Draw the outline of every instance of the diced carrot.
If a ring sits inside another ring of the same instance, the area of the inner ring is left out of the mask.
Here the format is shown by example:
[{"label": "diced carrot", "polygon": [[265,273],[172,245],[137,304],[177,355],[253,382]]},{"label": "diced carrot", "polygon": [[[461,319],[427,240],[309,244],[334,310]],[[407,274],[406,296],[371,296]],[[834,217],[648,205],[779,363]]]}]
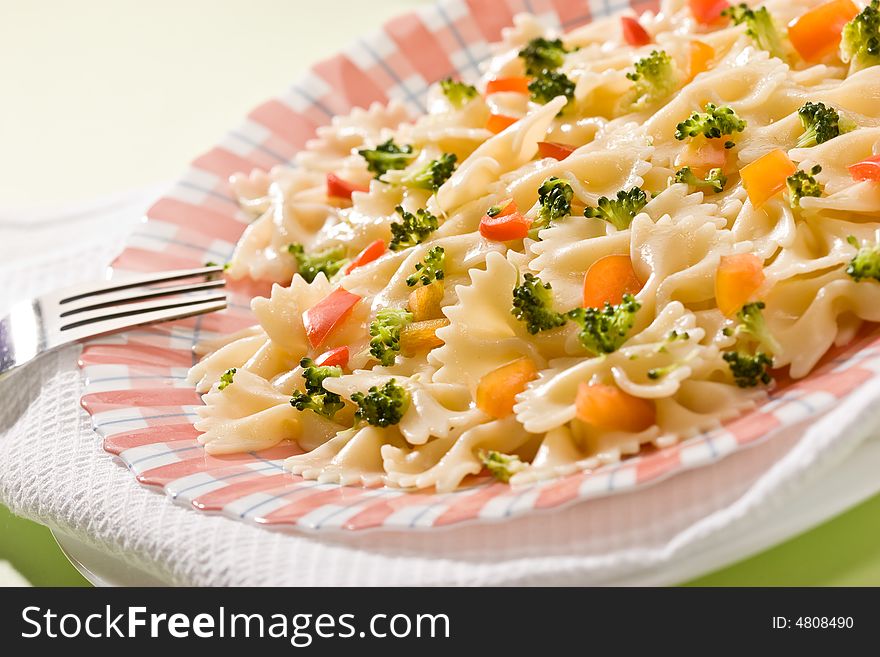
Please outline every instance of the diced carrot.
[{"label": "diced carrot", "polygon": [[341,179],[333,173],[328,173],[326,177],[327,197],[334,198],[351,199],[353,191],[366,192],[370,190],[367,186],[363,186]]},{"label": "diced carrot", "polygon": [[557,142],[538,142],[539,157],[544,158],[552,158],[560,161],[566,159],[575,149],[576,147]]},{"label": "diced carrot", "polygon": [[768,200],[780,192],[785,188],[787,178],[797,170],[796,166],[781,149],[775,149],[745,166],[740,172],[742,183],[746,190],[753,206],[758,209]]},{"label": "diced carrot", "polygon": [[630,257],[626,255],[609,255],[601,258],[592,264],[585,275],[583,289],[583,306],[587,308],[601,308],[607,302],[613,305],[621,303],[624,294],[636,294],[641,290],[642,286],[633,269]]},{"label": "diced carrot", "polygon": [[476,392],[476,403],[478,408],[490,416],[497,419],[507,417],[512,413],[516,395],[524,391],[528,382],[537,378],[538,372],[534,363],[529,357],[523,357],[489,372],[480,379]]},{"label": "diced carrot", "polygon": [[519,212],[515,211],[511,213],[503,215],[501,214],[491,217],[487,214],[482,217],[479,228],[481,235],[487,239],[500,242],[504,242],[518,239],[522,239],[526,237],[531,226],[531,220]]},{"label": "diced carrot", "polygon": [[788,27],[788,35],[789,39],[802,58],[808,61],[819,61],[837,49],[844,25],[859,13],[859,8],[850,0],[831,0],[831,1],[813,8],[791,21]]},{"label": "diced carrot", "polygon": [[645,430],[656,424],[656,409],[654,403],[650,400],[630,395],[614,385],[582,382],[578,388],[575,404],[577,418],[586,423],[600,430],[637,433]]},{"label": "diced carrot", "polygon": [[750,302],[763,285],[765,280],[762,260],[754,254],[736,254],[721,257],[715,278],[715,290],[716,304],[724,315],[730,317],[740,310],[742,306]]},{"label": "diced carrot", "polygon": [[498,114],[490,114],[490,115],[487,121],[486,128],[494,134],[498,134],[508,127],[516,123],[519,119],[514,117]]},{"label": "diced carrot", "polygon": [[880,154],[869,158],[849,166],[848,169],[854,181],[869,181],[880,182]]},{"label": "diced carrot", "polygon": [[688,50],[688,81],[692,80],[700,73],[709,70],[711,64],[715,56],[715,51],[713,47],[699,40],[694,40],[690,42]]},{"label": "diced carrot", "polygon": [[622,34],[626,43],[632,46],[642,46],[651,43],[652,39],[650,35],[639,22],[636,18],[628,16],[622,16],[621,19]]},{"label": "diced carrot", "polygon": [[344,321],[351,313],[355,305],[361,300],[360,296],[351,293],[340,287],[335,290],[314,306],[303,312],[302,317],[308,340],[313,348],[320,346],[332,331]]},{"label": "diced carrot", "polygon": [[722,17],[722,12],[730,6],[726,0],[689,0],[689,5],[692,13],[697,22],[704,25],[710,25],[720,21]]},{"label": "diced carrot", "polygon": [[443,344],[443,340],[436,336],[436,330],[449,325],[449,320],[445,318],[411,322],[401,331],[400,340],[401,353],[407,357],[423,352],[428,351]]},{"label": "diced carrot", "polygon": [[334,366],[345,367],[347,364],[350,356],[348,346],[341,346],[323,353],[315,358],[314,364],[318,366]]},{"label": "diced carrot", "polygon": [[528,85],[531,79],[527,77],[508,77],[495,79],[488,81],[485,94],[489,95],[500,92],[512,92],[516,93],[529,94]]},{"label": "diced carrot", "polygon": [[354,269],[367,264],[377,259],[385,253],[387,249],[386,243],[382,239],[377,239],[361,251],[347,266],[345,270],[345,274],[351,273]]},{"label": "diced carrot", "polygon": [[435,319],[441,316],[441,304],[444,297],[444,287],[442,281],[435,281],[430,284],[425,286],[419,286],[409,294],[408,303],[408,309],[413,315],[413,320],[417,322],[430,319]]}]

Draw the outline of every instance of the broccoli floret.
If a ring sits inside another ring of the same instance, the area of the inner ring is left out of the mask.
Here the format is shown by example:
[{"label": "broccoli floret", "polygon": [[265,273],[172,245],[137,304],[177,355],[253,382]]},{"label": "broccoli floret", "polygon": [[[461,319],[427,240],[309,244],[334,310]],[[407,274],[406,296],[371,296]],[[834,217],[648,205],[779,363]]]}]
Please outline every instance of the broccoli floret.
[{"label": "broccoli floret", "polygon": [[433,191],[437,191],[441,185],[447,181],[454,171],[457,158],[455,154],[444,153],[439,159],[432,160],[417,171],[408,174],[399,180],[398,183],[404,186],[429,190]]},{"label": "broccoli floret", "polygon": [[674,182],[679,183],[684,183],[696,188],[710,188],[713,192],[718,193],[722,191],[727,181],[727,178],[720,168],[714,168],[709,171],[705,179],[698,178],[687,165],[675,173]]},{"label": "broccoli floret", "polygon": [[372,338],[370,342],[370,352],[382,365],[387,366],[393,364],[396,356],[399,352],[401,330],[413,320],[413,315],[402,308],[386,308],[379,311],[370,326],[369,333]]},{"label": "broccoli floret", "polygon": [[218,385],[218,390],[222,391],[223,390],[233,383],[233,378],[237,371],[237,368],[230,368],[225,371],[221,376]]},{"label": "broccoli floret", "polygon": [[513,290],[513,307],[510,311],[517,319],[526,323],[527,329],[531,334],[553,329],[564,325],[566,321],[565,314],[553,310],[552,288],[550,283],[545,284],[537,277],[527,272],[523,278],[523,283],[516,286]]},{"label": "broccoli floret", "polygon": [[439,224],[438,218],[425,209],[418,209],[415,215],[405,210],[400,205],[394,208],[403,220],[391,224],[392,238],[389,245],[390,250],[399,251],[420,244],[434,231],[438,228]]},{"label": "broccoli floret", "polygon": [[746,33],[760,49],[767,51],[772,56],[785,60],[786,52],[781,37],[775,26],[769,11],[764,6],[754,10],[743,3],[738,5],[729,7],[720,13],[724,16],[729,16],[736,25],[744,24],[747,26]]},{"label": "broccoli floret", "polygon": [[625,77],[634,82],[635,99],[633,105],[644,105],[657,103],[671,94],[678,85],[678,77],[671,57],[664,51],[655,50],[648,56],[635,63],[633,72],[628,72]]},{"label": "broccoli floret", "polygon": [[786,183],[789,194],[789,201],[792,208],[800,206],[800,199],[804,197],[820,197],[823,191],[822,186],[815,180],[815,175],[821,172],[822,169],[820,165],[814,165],[809,172],[800,170],[786,179]]},{"label": "broccoli floret", "polygon": [[395,384],[395,379],[390,379],[382,387],[374,386],[370,388],[367,394],[361,393],[356,393],[351,396],[351,400],[359,406],[355,414],[355,418],[374,426],[384,427],[399,424],[410,403],[410,396],[406,388]]},{"label": "broccoli floret", "polygon": [[550,177],[542,183],[538,190],[538,195],[540,207],[529,231],[529,236],[536,240],[538,231],[549,226],[552,221],[561,219],[571,214],[571,201],[573,197],[573,191],[571,186],[567,181],[554,177]]},{"label": "broccoli floret", "polygon": [[805,132],[800,136],[796,144],[797,148],[811,147],[825,142],[853,129],[855,125],[852,121],[840,116],[834,108],[826,106],[822,103],[807,102],[797,112]]},{"label": "broccoli floret", "polygon": [[416,156],[411,145],[398,146],[391,138],[374,149],[361,149],[357,152],[366,160],[368,171],[372,172],[377,179],[388,171],[406,168]]},{"label": "broccoli floret", "polygon": [[443,247],[436,246],[431,248],[426,255],[423,263],[416,263],[415,268],[416,272],[407,277],[406,284],[411,287],[415,286],[419,281],[424,285],[428,285],[437,280],[442,280],[444,277],[444,271],[445,251]]},{"label": "broccoli floret", "polygon": [[315,366],[313,360],[305,357],[300,361],[300,365],[303,369],[302,374],[305,384],[305,392],[295,391],[290,400],[290,404],[299,411],[310,410],[320,415],[331,418],[345,406],[340,395],[324,390],[323,381],[327,378],[341,377],[342,369],[337,366]]},{"label": "broccoli floret", "polygon": [[587,207],[584,212],[584,217],[601,219],[613,225],[618,230],[625,230],[629,227],[633,219],[644,207],[648,201],[646,193],[640,187],[634,187],[628,191],[618,191],[616,199],[610,199],[606,197],[600,197],[597,202],[597,207]]},{"label": "broccoli floret", "polygon": [[840,54],[842,61],[850,64],[850,73],[872,66],[880,64],[880,1],[872,0],[873,1],[848,23],[843,27],[840,46]]},{"label": "broccoli floret", "polygon": [[658,380],[664,377],[676,369],[680,368],[682,363],[673,363],[665,367],[659,368],[653,368],[647,371],[647,377],[651,380]]},{"label": "broccoli floret", "polygon": [[[737,132],[742,132],[746,126],[746,122],[740,119],[731,107],[718,107],[711,103],[707,103],[704,108],[705,112],[695,112],[687,119],[678,124],[674,135],[677,140],[683,140],[701,135],[709,139],[715,139],[731,135]],[[732,148],[735,144],[729,140],[725,142],[725,148]]]},{"label": "broccoli floret", "polygon": [[773,359],[763,353],[759,352],[753,356],[746,353],[734,351],[724,353],[722,357],[728,364],[737,385],[743,388],[754,387],[761,383],[766,385],[772,382],[772,378],[767,370],[773,366]]},{"label": "broccoli floret", "polygon": [[505,454],[494,450],[480,451],[479,456],[483,465],[496,479],[504,483],[509,482],[510,478],[515,474],[526,468],[526,464],[521,461],[518,456]]},{"label": "broccoli floret", "polygon": [[558,96],[565,96],[569,104],[573,99],[574,95],[575,85],[564,73],[548,70],[542,70],[528,85],[531,99],[536,102],[542,104],[546,104]]},{"label": "broccoli floret", "polygon": [[446,78],[439,83],[442,91],[451,105],[456,108],[460,108],[478,95],[477,89],[473,86],[460,81],[456,81],[451,78]]},{"label": "broccoli floret", "polygon": [[560,39],[549,40],[541,36],[530,41],[517,55],[523,60],[527,75],[537,75],[546,70],[553,70],[558,68],[564,63],[564,55],[570,51],[566,50]]},{"label": "broccoli floret", "polygon": [[597,355],[611,353],[615,351],[622,345],[634,323],[636,313],[642,305],[630,294],[625,294],[621,303],[613,306],[607,301],[603,308],[577,308],[568,312],[567,316],[578,323],[581,327],[578,336],[583,347],[592,354]]},{"label": "broccoli floret", "polygon": [[861,243],[853,236],[848,236],[847,241],[859,250],[850,262],[845,272],[857,282],[870,278],[880,281],[880,244]]},{"label": "broccoli floret", "polygon": [[739,322],[733,334],[737,337],[745,336],[749,340],[756,342],[765,351],[771,354],[777,354],[781,349],[779,344],[769,331],[766,325],[762,312],[766,306],[763,302],[760,301],[744,305],[736,316]]},{"label": "broccoli floret", "polygon": [[304,248],[301,244],[294,243],[287,246],[288,251],[296,260],[298,273],[310,284],[320,272],[324,272],[328,279],[337,273],[348,261],[345,257],[345,248],[341,246],[332,247],[313,254],[306,254]]}]

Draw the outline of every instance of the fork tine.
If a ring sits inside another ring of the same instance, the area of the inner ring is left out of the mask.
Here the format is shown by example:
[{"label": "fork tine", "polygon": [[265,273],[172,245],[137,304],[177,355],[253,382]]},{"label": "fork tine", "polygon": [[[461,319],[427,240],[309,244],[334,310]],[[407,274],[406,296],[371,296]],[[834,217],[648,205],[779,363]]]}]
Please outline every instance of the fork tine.
[{"label": "fork tine", "polygon": [[62,332],[55,332],[59,336],[58,344],[83,340],[100,335],[110,333],[148,324],[186,318],[197,315],[223,310],[226,306],[225,296],[215,300],[205,300],[195,303],[159,308],[151,311],[112,317],[68,328]]},{"label": "fork tine", "polygon": [[226,298],[224,294],[210,293],[178,299],[158,299],[137,303],[126,304],[109,308],[90,310],[84,311],[71,319],[68,323],[62,323],[59,330],[64,337],[64,332],[78,327],[103,321],[149,313],[153,311],[172,310],[204,303],[221,302],[225,304]]},{"label": "fork tine", "polygon": [[63,306],[65,310],[58,316],[65,317],[91,310],[113,306],[121,306],[125,303],[154,298],[208,290],[224,287],[225,283],[224,279],[160,288],[130,289],[112,293],[102,294],[96,298],[90,297],[80,297],[80,303],[73,302]]},{"label": "fork tine", "polygon": [[105,284],[77,286],[63,290],[59,303],[64,304],[84,298],[131,288],[189,278],[223,273],[223,266],[211,266],[191,269],[170,271],[111,281]]}]

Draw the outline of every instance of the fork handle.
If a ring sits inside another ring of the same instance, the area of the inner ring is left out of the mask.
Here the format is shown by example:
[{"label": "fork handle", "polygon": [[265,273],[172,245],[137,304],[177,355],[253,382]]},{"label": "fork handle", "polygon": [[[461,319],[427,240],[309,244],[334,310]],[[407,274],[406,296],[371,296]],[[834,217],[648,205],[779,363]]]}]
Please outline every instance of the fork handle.
[{"label": "fork handle", "polygon": [[23,330],[34,328],[29,326],[17,332],[28,335],[17,335],[15,330],[19,327],[14,326],[11,315],[0,320],[0,380],[4,379],[14,370],[32,360],[44,350],[44,345],[39,344],[42,342],[35,331]]}]

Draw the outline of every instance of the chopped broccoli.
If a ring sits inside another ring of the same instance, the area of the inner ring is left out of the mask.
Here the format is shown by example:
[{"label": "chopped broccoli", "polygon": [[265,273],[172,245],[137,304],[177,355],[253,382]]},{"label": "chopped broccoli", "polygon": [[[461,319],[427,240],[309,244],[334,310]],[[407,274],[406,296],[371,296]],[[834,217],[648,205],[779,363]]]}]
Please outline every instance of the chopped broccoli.
[{"label": "chopped broccoli", "polygon": [[801,148],[814,146],[825,142],[853,129],[855,125],[852,121],[840,116],[836,110],[821,103],[806,102],[797,112],[805,132],[798,139],[796,147]]},{"label": "chopped broccoli", "polygon": [[773,366],[772,358],[763,353],[759,352],[753,356],[742,352],[733,351],[724,353],[722,357],[728,364],[737,385],[743,388],[756,386],[760,383],[767,385],[772,382],[772,377],[767,370]]},{"label": "chopped broccoli", "polygon": [[727,181],[727,178],[720,168],[714,168],[709,171],[705,179],[698,178],[689,167],[686,166],[675,173],[674,182],[679,183],[684,183],[696,188],[709,187],[713,192],[718,193],[722,191]]},{"label": "chopped broccoli", "polygon": [[613,306],[607,301],[603,308],[577,308],[568,312],[567,316],[578,323],[581,327],[578,336],[583,347],[596,356],[614,352],[622,345],[634,323],[635,314],[642,305],[630,294],[625,294],[621,303]]},{"label": "chopped broccoli", "polygon": [[445,251],[443,247],[435,246],[429,250],[423,262],[415,265],[416,272],[407,277],[406,282],[407,286],[414,287],[419,281],[424,285],[428,285],[437,280],[442,280],[444,277],[444,271]]},{"label": "chopped broccoli", "polygon": [[504,483],[508,483],[512,476],[526,468],[526,464],[521,461],[517,455],[509,455],[494,450],[480,451],[479,456],[484,467],[498,480]]},{"label": "chopped broccoli", "polygon": [[821,172],[822,169],[820,165],[814,165],[809,172],[800,170],[785,179],[789,194],[789,201],[792,208],[800,206],[800,199],[804,197],[820,197],[823,191],[822,186],[815,180],[815,175]]},{"label": "chopped broccoli", "polygon": [[528,85],[531,99],[536,102],[542,104],[546,104],[558,96],[565,96],[569,104],[573,99],[574,95],[575,85],[564,73],[547,70],[542,70]]},{"label": "chopped broccoli", "polygon": [[401,217],[403,221],[391,223],[392,238],[389,245],[390,250],[399,251],[420,244],[434,231],[438,228],[439,224],[438,218],[425,209],[418,209],[415,215],[405,210],[400,205],[394,209]]},{"label": "chopped broccoli", "polygon": [[393,364],[396,356],[399,352],[401,330],[413,320],[413,315],[402,308],[386,308],[379,311],[370,326],[369,333],[372,338],[370,342],[370,352],[382,365],[387,366]]},{"label": "chopped broccoli", "polygon": [[658,380],[664,377],[682,365],[681,363],[673,363],[667,366],[659,368],[653,368],[647,371],[647,377],[651,380]]},{"label": "chopped broccoli", "polygon": [[646,193],[640,187],[634,187],[628,191],[618,191],[616,199],[610,199],[606,197],[599,197],[596,207],[587,207],[584,212],[584,217],[601,219],[613,225],[618,230],[625,230],[629,227],[633,219],[644,207],[648,201]]},{"label": "chopped broccoli", "polygon": [[307,282],[311,283],[321,271],[329,279],[334,275],[348,262],[345,256],[345,248],[341,246],[331,247],[313,254],[306,254],[304,248],[301,244],[294,243],[287,246],[288,252],[296,258],[298,272]]},{"label": "chopped broccoli", "polygon": [[861,243],[853,236],[848,236],[847,241],[859,250],[850,262],[845,272],[857,282],[859,282],[864,279],[872,278],[880,282],[880,244]]},{"label": "chopped broccoli", "polygon": [[[746,126],[746,122],[740,119],[732,108],[726,106],[718,107],[711,103],[707,103],[704,108],[705,112],[694,112],[687,120],[678,123],[674,137],[678,140],[683,140],[701,135],[709,139],[715,139],[731,135],[737,132],[742,132]],[[725,148],[732,148],[735,144],[729,140],[725,142]]]},{"label": "chopped broccoli", "polygon": [[437,191],[442,184],[446,182],[454,171],[457,158],[455,154],[444,153],[439,159],[432,160],[417,171],[408,174],[399,180],[399,184],[409,187]]},{"label": "chopped broccoli", "polygon": [[739,322],[733,334],[737,337],[745,336],[749,340],[756,342],[765,351],[771,354],[778,354],[781,349],[779,344],[769,331],[766,325],[762,311],[766,307],[762,301],[745,304],[736,315]]},{"label": "chopped broccoli", "polygon": [[536,240],[538,231],[549,226],[551,222],[571,215],[571,201],[573,197],[573,191],[571,186],[567,181],[554,177],[550,177],[542,183],[538,190],[538,195],[540,206],[537,216],[530,229],[529,236]]},{"label": "chopped broccoli", "polygon": [[320,415],[331,418],[345,406],[340,395],[324,390],[323,381],[327,378],[338,377],[342,375],[342,369],[337,366],[315,366],[313,361],[308,358],[304,358],[300,361],[300,365],[303,369],[302,374],[305,384],[305,392],[295,391],[290,400],[290,404],[299,411],[310,410]]},{"label": "chopped broccoli", "polygon": [[237,368],[230,368],[225,371],[221,376],[218,385],[218,390],[222,391],[223,390],[233,383],[233,378],[237,371]]},{"label": "chopped broccoli", "polygon": [[645,105],[657,103],[671,94],[678,85],[678,79],[672,59],[665,51],[655,50],[647,57],[641,59],[635,63],[633,72],[628,72],[625,77],[634,82],[635,99],[633,105]]},{"label": "chopped broccoli", "polygon": [[560,39],[549,40],[541,36],[530,41],[517,55],[523,60],[527,75],[534,76],[546,70],[554,70],[560,67],[564,61],[564,55],[570,51],[566,50]]},{"label": "chopped broccoli", "polygon": [[399,146],[390,138],[373,149],[361,149],[357,152],[366,160],[368,171],[372,172],[377,179],[388,171],[406,168],[415,157],[412,146],[408,145]]},{"label": "chopped broccoli", "polygon": [[553,310],[552,288],[550,283],[543,284],[539,277],[526,273],[522,284],[516,286],[513,290],[513,307],[510,312],[519,320],[525,322],[529,333],[534,334],[559,327],[566,323],[565,314]]},{"label": "chopped broccoli", "polygon": [[374,426],[384,427],[399,424],[410,403],[410,396],[406,388],[395,384],[395,379],[390,379],[382,387],[374,386],[369,389],[368,394],[358,392],[351,396],[351,400],[359,406],[355,414],[355,418]]},{"label": "chopped broccoli", "polygon": [[722,11],[722,15],[730,17],[736,25],[744,24],[747,26],[746,33],[760,49],[767,51],[772,56],[785,60],[786,52],[779,33],[768,10],[764,6],[754,10],[744,3],[737,5],[731,6]]},{"label": "chopped broccoli", "polygon": [[451,78],[447,78],[440,81],[440,86],[443,93],[452,106],[456,108],[460,108],[478,95],[477,89],[472,85],[460,81],[456,81]]},{"label": "chopped broccoli", "polygon": [[880,2],[873,0],[861,12],[845,25],[842,31],[840,47],[840,54],[842,61],[850,64],[850,73],[879,64],[880,64]]}]

